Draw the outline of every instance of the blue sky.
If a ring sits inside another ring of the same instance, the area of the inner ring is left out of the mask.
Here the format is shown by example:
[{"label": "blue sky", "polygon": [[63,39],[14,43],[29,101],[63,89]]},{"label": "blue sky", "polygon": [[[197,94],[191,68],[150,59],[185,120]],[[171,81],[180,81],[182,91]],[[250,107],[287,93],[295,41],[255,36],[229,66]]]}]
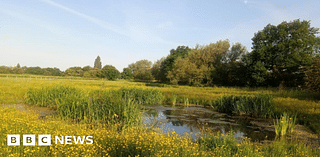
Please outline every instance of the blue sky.
[{"label": "blue sky", "polygon": [[239,42],[247,47],[248,51],[251,51],[251,39],[257,31],[261,30],[269,23],[276,25],[284,21],[291,21],[295,19],[311,20],[311,27],[320,28],[320,1],[307,0],[303,1],[287,1],[223,0],[219,1],[201,0],[161,0],[157,1],[135,0],[104,1],[100,0],[23,0],[1,0],[0,5],[0,65],[16,66],[18,62],[22,66],[56,67],[65,71],[68,67],[93,65],[95,59],[99,54],[103,65],[113,65],[120,71],[129,64],[145,58],[153,62],[168,55],[170,50],[180,45],[193,47],[197,44],[203,45],[222,40],[228,39],[232,43]]}]

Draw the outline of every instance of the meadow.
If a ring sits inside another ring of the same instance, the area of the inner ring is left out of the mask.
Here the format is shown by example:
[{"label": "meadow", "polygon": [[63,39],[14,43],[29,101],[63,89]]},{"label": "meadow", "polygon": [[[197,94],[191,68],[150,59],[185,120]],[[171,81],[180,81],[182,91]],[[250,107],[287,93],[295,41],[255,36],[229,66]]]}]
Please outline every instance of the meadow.
[{"label": "meadow", "polygon": [[[269,144],[257,145],[246,139],[239,143],[234,139],[231,132],[225,135],[208,131],[207,135],[195,142],[187,136],[178,136],[175,132],[167,133],[151,130],[141,126],[141,115],[140,104],[150,104],[171,103],[183,105],[191,104],[217,107],[216,102],[229,99],[246,102],[251,102],[264,99],[254,97],[265,97],[269,101],[272,96],[274,110],[272,116],[279,117],[283,113],[297,116],[296,122],[306,126],[316,133],[320,134],[320,104],[316,95],[297,90],[280,90],[273,88],[235,88],[213,87],[197,87],[170,85],[157,83],[136,82],[120,80],[116,81],[98,80],[87,80],[79,78],[47,77],[30,75],[0,75],[0,104],[29,104],[48,107],[58,111],[58,117],[49,118],[45,121],[39,120],[37,114],[31,112],[20,112],[13,108],[0,107],[1,123],[0,128],[0,156],[76,156],[80,155],[91,156],[286,156],[319,156],[320,149],[314,149],[301,143],[278,140]],[[90,135],[94,136],[94,145],[65,145],[59,144],[46,147],[6,146],[6,134],[12,134],[32,134],[70,135],[79,136]],[[239,109],[239,112],[247,111]],[[269,110],[260,112],[271,112]]]}]

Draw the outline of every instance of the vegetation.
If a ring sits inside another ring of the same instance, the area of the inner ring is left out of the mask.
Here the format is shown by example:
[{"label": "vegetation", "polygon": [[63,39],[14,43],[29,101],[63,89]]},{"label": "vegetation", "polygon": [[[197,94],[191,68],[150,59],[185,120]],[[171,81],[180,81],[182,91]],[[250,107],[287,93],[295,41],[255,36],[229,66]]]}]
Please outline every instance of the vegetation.
[{"label": "vegetation", "polygon": [[103,78],[107,78],[109,80],[115,80],[119,78],[120,78],[120,73],[114,66],[110,65],[106,65],[102,68],[101,73],[101,77]]},{"label": "vegetation", "polygon": [[102,68],[102,64],[101,61],[100,56],[96,56],[98,57],[96,58],[94,64],[94,68],[101,69]]},{"label": "vegetation", "polygon": [[292,133],[295,125],[296,120],[296,116],[294,117],[293,118],[288,115],[286,114],[288,113],[283,113],[283,114],[280,119],[276,120],[274,125],[275,127],[275,131],[277,136],[282,136],[286,135],[287,132]]},{"label": "vegetation", "polygon": [[[281,91],[277,89],[255,88],[190,87],[186,86],[158,85],[158,87],[148,87],[149,83],[123,81],[89,80],[68,79],[55,77],[42,78],[33,76],[19,77],[3,75],[0,79],[0,103],[19,103],[23,100],[30,103],[41,105],[41,103],[54,107],[56,104],[60,119],[50,118],[45,121],[40,121],[37,114],[28,112],[21,112],[11,108],[0,107],[0,119],[3,123],[0,127],[0,156],[72,156],[138,156],[253,156],[273,156],[277,155],[302,156],[316,156],[320,150],[311,148],[302,144],[283,141],[275,141],[269,144],[261,145],[255,145],[246,139],[239,143],[232,137],[232,132],[226,135],[214,133],[208,133],[194,143],[188,136],[180,136],[173,132],[169,133],[163,133],[152,131],[142,127],[137,127],[141,111],[135,108],[138,103],[144,104],[153,101],[161,104],[162,96],[154,96],[159,93],[170,99],[175,93],[177,102],[189,102],[201,104],[213,102],[222,96],[236,94],[233,98],[241,96],[252,101],[259,101],[270,100],[267,95],[255,95],[262,92],[274,97],[275,110],[293,112],[304,115],[310,115],[304,118],[297,116],[297,122],[320,124],[310,119],[317,119],[312,115],[320,115],[319,104],[310,94],[299,91]],[[27,134],[31,132],[35,134],[45,133],[54,136],[70,135],[79,136],[90,135],[94,136],[94,143],[90,145],[70,145],[54,144],[49,147],[26,147],[22,146],[14,147],[6,147],[6,134]],[[80,113],[89,118],[80,118]],[[98,123],[103,121],[104,115],[106,123]],[[106,114],[100,114],[107,110]],[[68,121],[71,117],[73,122]],[[80,120],[80,124],[75,122]],[[97,115],[101,117],[96,119]]]},{"label": "vegetation", "polygon": [[166,58],[165,57],[161,58],[160,60],[158,60],[152,65],[151,72],[155,80],[160,81],[162,80],[160,79],[164,76],[163,75],[161,72],[161,66]]},{"label": "vegetation", "polygon": [[151,70],[152,66],[152,62],[147,60],[141,60],[139,61],[138,61],[129,65],[128,68],[132,70],[133,75],[134,79],[139,80],[151,80],[155,79],[153,78]]},{"label": "vegetation", "polygon": [[305,85],[308,91],[314,92],[316,93],[320,93],[320,56],[316,57],[310,67],[309,66],[305,72],[305,81],[306,79]]},{"label": "vegetation", "polygon": [[38,88],[30,88],[27,93],[25,102],[29,104],[48,107],[56,109],[60,117],[73,119],[79,121],[83,120],[88,123],[93,122],[101,122],[113,124],[123,122],[122,126],[135,126],[141,124],[142,113],[139,110],[137,104],[142,104],[147,105],[162,104],[162,96],[160,91],[155,89],[122,88],[118,90],[112,90],[108,91],[96,90],[89,93],[76,88],[64,86],[45,86]]},{"label": "vegetation", "polygon": [[128,68],[124,68],[122,73],[121,74],[121,78],[124,79],[128,80],[133,79],[133,75],[132,71]]},{"label": "vegetation", "polygon": [[65,71],[63,75],[66,76],[73,76],[82,77],[83,75],[83,71],[81,67],[71,67],[69,68]]},{"label": "vegetation", "polygon": [[167,78],[170,71],[172,71],[173,67],[173,65],[176,59],[180,57],[183,58],[187,57],[189,53],[192,50],[187,46],[179,46],[175,49],[171,49],[170,52],[170,53],[166,58],[165,57],[161,63],[160,68],[160,72],[159,70],[160,75],[159,79],[163,82],[167,82],[170,80]]},{"label": "vegetation", "polygon": [[305,67],[311,64],[312,58],[318,51],[319,37],[315,36],[318,32],[319,29],[310,26],[310,21],[300,21],[299,19],[291,22],[287,22],[285,21],[276,26],[268,24],[263,30],[256,33],[252,39],[253,43],[253,51],[249,54],[245,60],[245,63],[249,70],[249,76],[248,81],[251,86],[260,86],[264,85],[275,86],[283,86],[296,87],[303,84],[303,80]]},{"label": "vegetation", "polygon": [[[111,126],[84,124],[73,124],[64,120],[59,120],[52,118],[45,121],[39,121],[37,114],[30,112],[20,112],[13,108],[6,108],[0,107],[0,121],[4,122],[0,127],[0,156],[201,156],[205,157],[218,156],[306,156],[319,156],[320,150],[311,148],[298,143],[290,143],[283,141],[276,141],[267,145],[255,145],[246,139],[239,143],[232,137],[232,132],[226,135],[218,133],[208,133],[196,142],[192,142],[190,138],[186,136],[178,136],[175,132],[167,133],[161,133],[141,128],[131,127],[118,132],[116,124]],[[66,145],[58,143],[56,145],[53,137],[51,140],[52,144],[50,147],[42,146],[31,147],[21,146],[10,147],[6,145],[6,134],[26,134],[28,133],[43,134],[41,133],[51,134],[52,137],[57,136],[69,135],[78,136],[93,136],[93,144],[74,144]]]},{"label": "vegetation", "polygon": [[275,105],[272,97],[268,95],[262,94],[257,94],[254,96],[236,96],[232,95],[228,96],[224,96],[214,101],[213,102],[211,106],[215,109],[220,112],[229,113],[235,112],[240,113],[250,114],[252,116],[256,117],[260,116],[263,117],[267,117],[267,116],[271,117],[275,115]]}]

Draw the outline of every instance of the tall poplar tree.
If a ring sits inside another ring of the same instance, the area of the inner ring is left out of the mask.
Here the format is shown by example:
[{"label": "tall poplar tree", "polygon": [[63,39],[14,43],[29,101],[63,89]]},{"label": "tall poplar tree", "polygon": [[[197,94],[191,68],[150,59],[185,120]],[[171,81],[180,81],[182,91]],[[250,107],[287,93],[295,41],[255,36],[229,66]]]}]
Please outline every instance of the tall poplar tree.
[{"label": "tall poplar tree", "polygon": [[96,56],[98,57],[96,58],[94,64],[94,68],[102,69],[100,68],[102,68],[102,64],[101,61],[100,56]]}]

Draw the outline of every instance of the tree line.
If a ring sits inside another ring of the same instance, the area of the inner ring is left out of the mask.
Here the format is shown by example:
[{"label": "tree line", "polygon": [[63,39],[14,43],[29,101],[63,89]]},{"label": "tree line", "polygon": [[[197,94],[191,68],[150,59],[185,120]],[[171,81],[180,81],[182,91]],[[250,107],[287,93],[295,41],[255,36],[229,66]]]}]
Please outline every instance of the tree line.
[{"label": "tree line", "polygon": [[153,63],[145,59],[130,64],[120,73],[113,65],[106,65],[102,67],[101,58],[98,56],[94,62],[94,67],[87,66],[83,67],[71,67],[63,72],[56,68],[22,67],[19,64],[15,67],[0,66],[0,73],[14,73],[21,74],[23,73],[41,75],[66,76],[76,76],[88,78],[105,78],[109,80],[124,79],[145,80],[149,81],[154,80],[165,83],[190,85],[195,86],[226,86],[275,87],[305,87],[310,90],[319,92],[320,86],[320,59],[319,55],[320,45],[320,39],[317,35],[320,28],[311,27],[310,21],[301,20],[297,19],[289,22],[284,21],[276,26],[269,24],[262,30],[255,33],[252,39],[252,51],[248,52],[246,47],[240,43],[230,44],[229,40],[222,40],[205,45],[197,45],[193,48],[186,46],[179,46],[175,49],[171,49],[169,55],[160,59]]}]

